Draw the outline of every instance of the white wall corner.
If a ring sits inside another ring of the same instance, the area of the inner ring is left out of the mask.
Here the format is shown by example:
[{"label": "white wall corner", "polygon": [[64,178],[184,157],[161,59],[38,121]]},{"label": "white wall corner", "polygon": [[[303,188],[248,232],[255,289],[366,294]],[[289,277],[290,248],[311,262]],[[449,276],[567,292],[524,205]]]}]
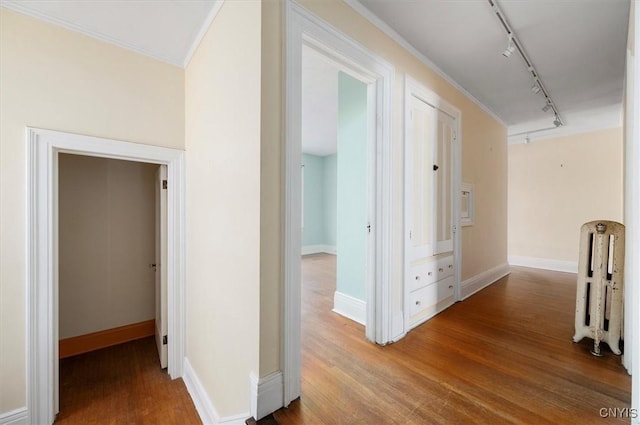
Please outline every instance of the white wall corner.
[{"label": "white wall corner", "polygon": [[27,425],[28,416],[26,407],[21,408],[17,409],[4,413],[0,413],[0,425]]},{"label": "white wall corner", "polygon": [[279,409],[284,406],[284,379],[281,371],[277,371],[260,379],[252,372],[250,377],[251,385],[251,414],[254,419],[259,420]]},{"label": "white wall corner", "polygon": [[510,273],[509,264],[505,263],[480,273],[462,282],[461,298],[465,299],[495,282]]},{"label": "white wall corner", "polygon": [[249,412],[226,417],[220,417],[207,393],[197,375],[191,366],[189,360],[185,356],[184,363],[184,373],[182,377],[186,387],[193,401],[200,418],[204,425],[245,425],[245,420],[251,416]]},{"label": "white wall corner", "polygon": [[332,311],[363,325],[366,325],[366,302],[342,293],[337,291],[334,294],[334,307]]},{"label": "white wall corner", "polygon": [[509,256],[508,261],[511,266],[518,266],[549,270],[562,272],[577,273],[578,269],[578,263],[574,262],[551,259],[522,256]]},{"label": "white wall corner", "polygon": [[302,255],[316,254],[317,253],[336,254],[336,247],[331,245],[308,245],[302,247],[301,252]]}]

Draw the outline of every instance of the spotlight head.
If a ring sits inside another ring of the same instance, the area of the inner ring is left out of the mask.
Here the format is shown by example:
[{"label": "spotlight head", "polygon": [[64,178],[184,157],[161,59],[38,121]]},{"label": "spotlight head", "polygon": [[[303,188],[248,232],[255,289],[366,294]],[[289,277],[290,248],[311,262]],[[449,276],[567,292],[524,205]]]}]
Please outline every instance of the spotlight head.
[{"label": "spotlight head", "polygon": [[551,105],[550,104],[546,104],[543,108],[542,106],[542,111],[544,112],[548,112],[551,107]]},{"label": "spotlight head", "polygon": [[503,56],[508,58],[508,56],[509,58],[514,51],[515,51],[515,47],[514,46],[510,44],[502,53]]},{"label": "spotlight head", "polygon": [[508,35],[508,42],[507,47],[502,53],[503,56],[509,58],[514,51],[515,51],[515,47],[513,44],[513,36],[510,32]]},{"label": "spotlight head", "polygon": [[530,138],[528,134],[525,138],[525,142],[523,143],[528,144],[530,143]]},{"label": "spotlight head", "polygon": [[558,115],[556,113],[553,123],[556,126],[554,127],[558,127],[562,125],[562,123]]},{"label": "spotlight head", "polygon": [[535,94],[539,93],[541,89],[537,83],[536,83],[531,87],[531,91]]}]

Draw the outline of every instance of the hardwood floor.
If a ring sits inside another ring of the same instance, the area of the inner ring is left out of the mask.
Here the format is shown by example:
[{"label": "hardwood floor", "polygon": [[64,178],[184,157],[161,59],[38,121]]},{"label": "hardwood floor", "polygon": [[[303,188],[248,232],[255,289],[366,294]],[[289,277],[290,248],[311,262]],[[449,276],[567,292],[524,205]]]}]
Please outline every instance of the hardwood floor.
[{"label": "hardwood floor", "polygon": [[630,417],[601,417],[601,409],[630,407],[630,377],[621,365],[619,357],[606,350],[603,358],[597,358],[588,353],[593,343],[586,339],[577,344],[572,342],[575,302],[575,275],[514,267],[512,274],[464,301],[456,304],[411,332],[399,342],[382,347],[366,342],[362,326],[331,312],[335,280],[335,256],[314,254],[303,258],[302,343],[302,398],[273,414],[281,425],[304,424],[580,424],[630,423]]},{"label": "hardwood floor", "polygon": [[174,424],[179,425],[202,424],[182,379],[171,380],[168,374],[160,368],[154,337],[150,337],[60,360],[60,411],[54,425],[129,424]]}]

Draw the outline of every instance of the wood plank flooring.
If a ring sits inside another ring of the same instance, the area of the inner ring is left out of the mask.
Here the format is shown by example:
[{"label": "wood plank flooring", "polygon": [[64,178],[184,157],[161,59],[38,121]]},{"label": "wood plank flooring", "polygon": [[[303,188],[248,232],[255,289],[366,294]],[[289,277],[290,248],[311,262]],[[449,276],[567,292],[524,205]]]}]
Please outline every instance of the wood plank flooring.
[{"label": "wood plank flooring", "polygon": [[630,408],[630,378],[620,363],[620,358],[607,349],[603,358],[597,358],[588,353],[593,343],[586,339],[577,344],[572,342],[575,301],[575,275],[514,267],[512,274],[466,300],[458,303],[410,333],[399,342],[382,347],[366,342],[362,326],[331,312],[335,282],[335,256],[319,254],[303,257],[302,344],[302,398],[273,414],[281,425],[304,424],[588,424],[629,423],[629,418],[601,417],[600,408]]},{"label": "wood plank flooring", "polygon": [[172,380],[166,372],[160,368],[154,337],[150,337],[60,360],[60,412],[56,418],[55,425],[151,424],[168,424],[185,425],[202,424],[182,379]]}]

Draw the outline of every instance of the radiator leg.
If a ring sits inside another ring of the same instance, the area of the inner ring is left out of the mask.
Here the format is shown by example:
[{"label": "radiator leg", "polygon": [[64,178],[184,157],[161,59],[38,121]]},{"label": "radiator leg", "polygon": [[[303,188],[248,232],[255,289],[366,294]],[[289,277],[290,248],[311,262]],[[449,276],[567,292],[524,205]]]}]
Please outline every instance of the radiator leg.
[{"label": "radiator leg", "polygon": [[591,349],[591,354],[598,357],[602,357],[604,355],[601,353],[600,346],[600,340],[596,335],[596,338],[594,340],[594,346],[592,351]]}]

